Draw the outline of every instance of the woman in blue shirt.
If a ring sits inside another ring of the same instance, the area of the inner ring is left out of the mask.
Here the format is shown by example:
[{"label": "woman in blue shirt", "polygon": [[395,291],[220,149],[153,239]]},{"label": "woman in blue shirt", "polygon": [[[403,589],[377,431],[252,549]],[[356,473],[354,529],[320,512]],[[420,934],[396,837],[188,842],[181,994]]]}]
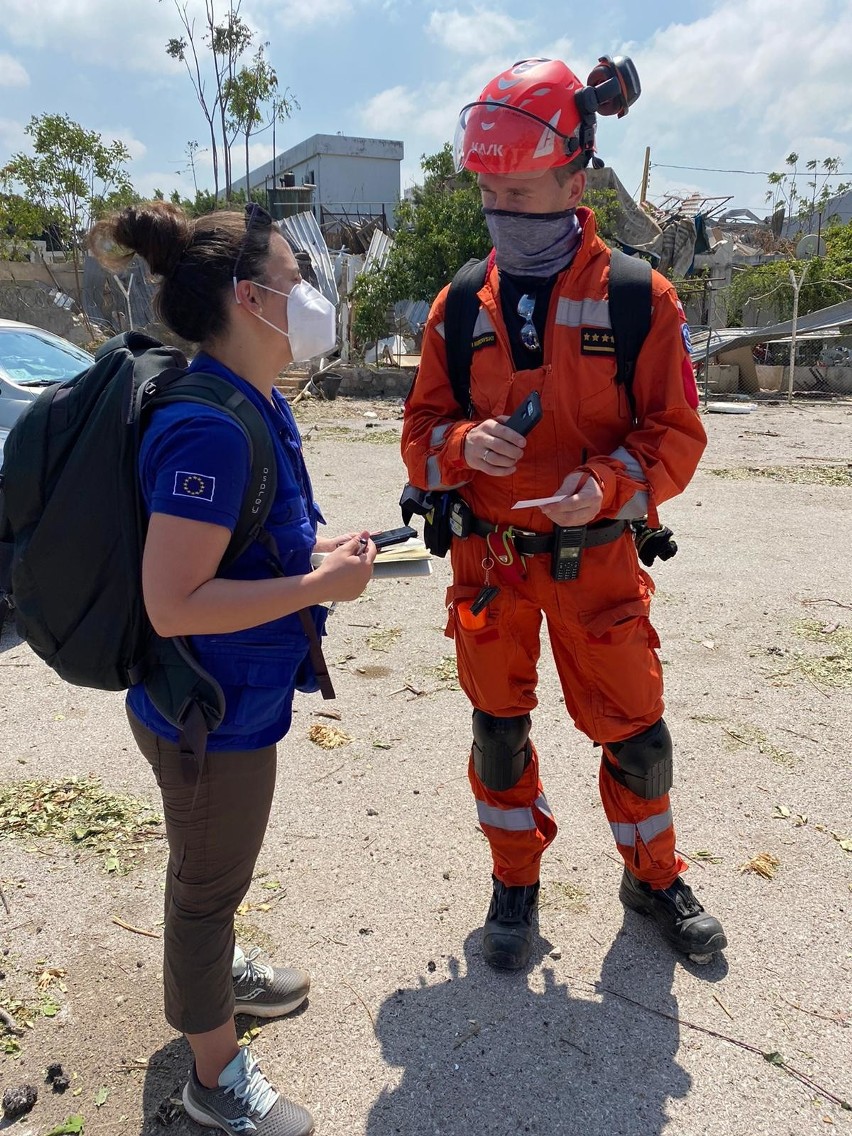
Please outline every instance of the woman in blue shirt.
[{"label": "woman in blue shirt", "polygon": [[[111,267],[124,267],[137,252],[161,279],[157,300],[160,318],[180,337],[200,346],[190,370],[223,377],[254,404],[268,424],[276,452],[277,492],[265,527],[274,540],[285,575],[271,579],[266,550],[257,542],[219,573],[247,489],[251,462],[247,437],[230,415],[196,403],[175,403],[155,409],[141,446],[138,476],[149,519],[143,559],[143,595],[149,618],[158,635],[188,637],[200,662],[223,687],[226,709],[221,726],[210,735],[201,771],[183,754],[177,730],[160,714],[141,683],[128,693],[128,718],[138,746],[152,766],[162,794],[169,845],[164,943],[165,1012],[170,1025],[186,1034],[196,1060],[182,1097],[188,1114],[205,1126],[266,1136],[307,1136],[315,1129],[309,1113],[274,1090],[246,1048],[239,1048],[233,1018],[235,1011],[271,1017],[292,1011],[305,1000],[310,981],[306,971],[263,965],[234,946],[234,913],[249,887],[266,828],[275,784],[276,744],[289,729],[294,688],[304,675],[310,647],[298,612],[324,603],[357,598],[369,581],[376,550],[367,532],[317,539],[318,510],[302,454],[298,427],[274,380],[287,364],[326,353],[335,343],[335,308],[302,279],[292,250],[264,210],[250,205],[245,214],[221,212],[193,220],[175,206],[159,202],[131,207],[96,225],[89,242],[96,256]],[[313,552],[327,552],[319,568],[310,570]]]}]

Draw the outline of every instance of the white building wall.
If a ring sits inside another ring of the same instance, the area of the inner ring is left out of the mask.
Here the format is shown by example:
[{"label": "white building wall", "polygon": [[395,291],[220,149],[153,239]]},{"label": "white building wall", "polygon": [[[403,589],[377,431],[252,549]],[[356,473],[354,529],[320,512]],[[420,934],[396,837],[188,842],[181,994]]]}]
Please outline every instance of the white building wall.
[{"label": "white building wall", "polygon": [[[277,185],[283,173],[293,173],[296,185],[313,184],[317,187],[314,196],[314,211],[319,220],[321,207],[333,212],[368,213],[381,214],[383,205],[388,217],[392,217],[400,197],[400,165],[404,152],[402,143],[394,140],[361,138],[339,135],[316,135],[278,155],[275,161],[266,163],[251,173],[251,188]],[[244,177],[234,183],[234,188],[243,188],[246,182]]]}]

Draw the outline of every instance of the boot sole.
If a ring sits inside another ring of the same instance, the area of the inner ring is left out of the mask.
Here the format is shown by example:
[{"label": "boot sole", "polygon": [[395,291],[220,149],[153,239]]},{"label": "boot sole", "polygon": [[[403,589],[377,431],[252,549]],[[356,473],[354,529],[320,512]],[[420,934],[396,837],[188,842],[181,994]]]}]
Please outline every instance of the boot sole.
[{"label": "boot sole", "polygon": [[306,1001],[309,992],[307,991],[295,995],[289,1000],[276,1004],[235,1001],[234,1015],[239,1014],[249,1015],[260,1018],[273,1018],[287,1015],[295,1011]]}]

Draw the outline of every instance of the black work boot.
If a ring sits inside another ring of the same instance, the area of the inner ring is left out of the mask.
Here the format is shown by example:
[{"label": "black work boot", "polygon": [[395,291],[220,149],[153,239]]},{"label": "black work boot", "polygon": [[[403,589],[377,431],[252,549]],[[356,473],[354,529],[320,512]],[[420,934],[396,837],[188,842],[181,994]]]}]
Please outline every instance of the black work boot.
[{"label": "black work boot", "polygon": [[687,884],[679,876],[667,889],[656,889],[636,878],[625,868],[619,891],[619,898],[623,905],[643,915],[652,917],[666,940],[678,951],[687,955],[695,962],[709,962],[712,955],[727,947],[727,939],[721,924],[716,918],[707,914]]},{"label": "black work boot", "polygon": [[507,886],[493,876],[493,893],[484,927],[483,944],[483,956],[490,966],[500,969],[516,970],[525,966],[531,953],[533,930],[532,922],[539,891],[539,883],[525,886]]}]

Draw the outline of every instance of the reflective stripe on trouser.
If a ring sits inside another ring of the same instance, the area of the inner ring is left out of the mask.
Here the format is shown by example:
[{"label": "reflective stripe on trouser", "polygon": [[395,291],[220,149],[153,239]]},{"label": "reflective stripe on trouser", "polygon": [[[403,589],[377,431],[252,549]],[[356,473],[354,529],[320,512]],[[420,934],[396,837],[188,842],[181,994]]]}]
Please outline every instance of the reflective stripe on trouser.
[{"label": "reflective stripe on trouser", "polygon": [[538,757],[533,746],[531,760],[518,782],[509,790],[497,792],[488,789],[477,776],[472,757],[469,763],[469,779],[475,797],[479,821],[491,847],[494,875],[507,886],[523,886],[538,882],[541,856],[556,836],[557,826],[547,803],[539,777]]},{"label": "reflective stripe on trouser", "polygon": [[627,867],[634,876],[656,888],[667,888],[687,866],[675,850],[675,836],[668,793],[652,800],[642,799],[615,779],[602,760],[599,775],[599,787],[604,809],[619,851]]}]

